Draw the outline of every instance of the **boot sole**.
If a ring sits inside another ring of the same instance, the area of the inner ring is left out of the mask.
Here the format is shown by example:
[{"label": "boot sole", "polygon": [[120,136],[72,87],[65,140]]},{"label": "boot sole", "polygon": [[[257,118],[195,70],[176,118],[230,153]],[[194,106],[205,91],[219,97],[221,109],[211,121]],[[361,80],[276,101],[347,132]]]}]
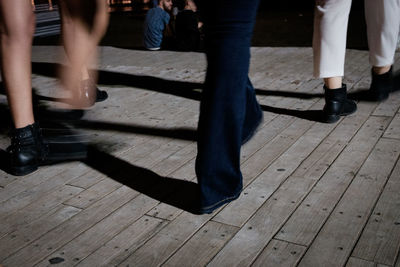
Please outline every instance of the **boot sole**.
[{"label": "boot sole", "polygon": [[324,118],[324,122],[329,123],[333,123],[337,122],[340,118],[340,115],[325,115]]},{"label": "boot sole", "polygon": [[377,94],[379,95],[374,95],[370,97],[372,101],[378,102],[382,102],[387,100],[389,98],[389,94]]},{"label": "boot sole", "polygon": [[23,176],[34,172],[39,169],[37,165],[29,165],[27,166],[15,167],[11,167],[10,172],[12,175],[17,176]]},{"label": "boot sole", "polygon": [[347,116],[353,114],[357,111],[357,106],[354,110],[354,111],[346,113],[338,114],[340,115],[334,114],[326,115],[325,113],[324,118],[324,122],[329,123],[333,123],[337,122],[340,118],[342,116]]}]

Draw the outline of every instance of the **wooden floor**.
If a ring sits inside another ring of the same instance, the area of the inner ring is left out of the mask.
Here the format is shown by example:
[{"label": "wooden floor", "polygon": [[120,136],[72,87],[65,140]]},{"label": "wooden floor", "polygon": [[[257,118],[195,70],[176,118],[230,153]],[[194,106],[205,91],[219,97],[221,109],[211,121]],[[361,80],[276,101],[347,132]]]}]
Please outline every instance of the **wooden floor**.
[{"label": "wooden floor", "polygon": [[[205,266],[400,266],[400,91],[393,93],[387,101],[380,104],[361,100],[363,93],[370,85],[370,71],[367,52],[351,50],[347,52],[345,81],[351,93],[359,99],[357,112],[333,124],[319,123],[316,118],[324,103],[321,81],[312,78],[312,52],[310,48],[253,48],[250,75],[264,111],[264,122],[258,133],[242,150],[242,168],[245,188],[240,198],[209,215],[195,215],[159,200],[174,185],[192,185],[196,180],[194,169],[196,144],[193,140],[198,118],[200,84],[204,79],[206,64],[204,55],[199,53],[151,52],[102,47],[100,51],[101,57],[100,87],[109,93],[110,98],[86,113],[78,129],[79,133],[90,135],[104,164],[89,164],[74,162],[42,167],[36,172],[24,177],[14,177],[0,170],[0,263],[5,266],[101,266]],[[33,85],[39,94],[53,96],[55,83],[49,68],[59,61],[58,47],[33,47]],[[5,135],[0,135],[0,148],[4,150],[9,142]],[[395,70],[400,68],[400,54],[396,54]],[[5,96],[0,96],[0,103],[5,104]]]}]

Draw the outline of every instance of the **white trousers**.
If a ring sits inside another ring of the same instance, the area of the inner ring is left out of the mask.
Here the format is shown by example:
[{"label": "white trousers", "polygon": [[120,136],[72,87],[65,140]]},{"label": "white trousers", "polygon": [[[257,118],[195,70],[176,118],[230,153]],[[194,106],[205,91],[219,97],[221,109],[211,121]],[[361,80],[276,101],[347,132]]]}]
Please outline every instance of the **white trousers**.
[{"label": "white trousers", "polygon": [[[314,76],[318,78],[338,77],[344,75],[344,67],[348,19],[352,1],[350,0],[317,0],[316,4],[314,22],[313,47],[314,55]],[[367,25],[367,31],[370,59],[371,66],[387,66],[393,64],[394,55],[396,48],[400,25],[400,0],[365,0],[365,14]]]}]

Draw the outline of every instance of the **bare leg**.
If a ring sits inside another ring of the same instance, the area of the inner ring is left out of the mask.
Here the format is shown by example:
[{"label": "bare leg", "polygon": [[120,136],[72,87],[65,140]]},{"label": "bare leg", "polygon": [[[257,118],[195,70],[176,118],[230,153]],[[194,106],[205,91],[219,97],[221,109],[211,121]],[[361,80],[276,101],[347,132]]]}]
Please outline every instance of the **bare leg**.
[{"label": "bare leg", "polygon": [[324,78],[324,81],[326,88],[330,89],[334,89],[341,88],[342,86],[342,77],[330,77],[328,78]]},{"label": "bare leg", "polygon": [[377,67],[379,66],[374,66],[373,69],[374,73],[380,75],[387,73],[390,69],[391,67],[391,65],[387,65],[389,66]]},{"label": "bare leg", "polygon": [[16,128],[21,128],[34,123],[32,103],[31,72],[31,47],[34,30],[35,20],[32,8],[31,1],[18,1],[0,0],[0,36],[1,62],[2,76],[7,94],[12,117]]}]

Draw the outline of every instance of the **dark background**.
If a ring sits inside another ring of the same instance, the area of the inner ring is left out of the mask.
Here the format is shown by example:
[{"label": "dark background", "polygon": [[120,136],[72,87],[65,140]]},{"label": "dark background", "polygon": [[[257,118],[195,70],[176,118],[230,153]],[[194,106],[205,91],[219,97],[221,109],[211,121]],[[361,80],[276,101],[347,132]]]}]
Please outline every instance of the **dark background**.
[{"label": "dark background", "polygon": [[[314,0],[284,1],[261,0],[260,6],[254,31],[253,46],[292,47],[311,47],[312,41],[314,4]],[[110,22],[108,30],[101,44],[102,45],[112,46],[133,49],[142,49],[142,31],[144,19],[148,6],[141,5],[137,4],[126,6],[114,6],[110,16]],[[366,36],[363,1],[359,0],[354,0],[349,20],[347,47],[354,49],[368,49]],[[51,45],[58,44],[59,35],[46,37],[35,38],[34,43],[40,45]]]}]

